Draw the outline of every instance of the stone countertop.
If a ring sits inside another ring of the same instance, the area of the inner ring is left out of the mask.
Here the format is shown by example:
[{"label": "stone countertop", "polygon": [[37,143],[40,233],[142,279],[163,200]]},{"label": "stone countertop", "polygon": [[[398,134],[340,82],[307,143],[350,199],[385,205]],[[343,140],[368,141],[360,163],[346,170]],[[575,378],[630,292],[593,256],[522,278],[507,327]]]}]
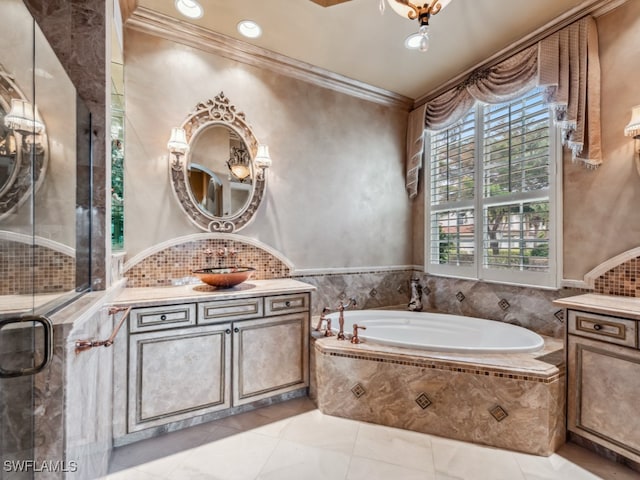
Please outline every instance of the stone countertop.
[{"label": "stone countertop", "polygon": [[204,284],[178,286],[158,287],[125,288],[122,293],[113,300],[113,305],[123,305],[137,307],[157,305],[166,305],[178,302],[195,302],[217,300],[229,300],[239,298],[246,298],[258,296],[290,294],[309,292],[317,289],[312,285],[292,279],[272,279],[270,280],[250,280],[230,288],[220,289]]},{"label": "stone countertop", "polygon": [[634,297],[615,296],[591,293],[579,295],[560,299],[554,301],[555,304],[566,308],[608,315],[621,316],[632,319],[640,320],[640,298]]},{"label": "stone countertop", "polygon": [[355,345],[347,341],[340,341],[334,337],[324,337],[322,333],[314,330],[318,317],[312,319],[311,333],[317,347],[326,352],[332,352],[350,355],[358,355],[373,356],[401,361],[416,360],[423,362],[433,361],[457,365],[467,368],[471,365],[480,366],[484,369],[500,371],[511,374],[516,373],[526,376],[545,378],[553,377],[564,371],[564,345],[562,339],[541,335],[544,340],[544,346],[540,351],[528,353],[460,353],[435,351],[386,345],[369,342],[365,339],[363,343]]}]

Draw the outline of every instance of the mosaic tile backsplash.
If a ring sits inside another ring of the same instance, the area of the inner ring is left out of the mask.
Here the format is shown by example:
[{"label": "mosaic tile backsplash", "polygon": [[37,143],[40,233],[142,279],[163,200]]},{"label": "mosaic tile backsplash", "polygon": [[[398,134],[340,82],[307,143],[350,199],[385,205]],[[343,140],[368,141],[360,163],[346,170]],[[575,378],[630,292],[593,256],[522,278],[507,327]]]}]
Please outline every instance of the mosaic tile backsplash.
[{"label": "mosaic tile backsplash", "polygon": [[[148,287],[167,286],[198,282],[197,278],[193,277],[192,271],[199,268],[240,266],[253,267],[256,271],[251,278],[257,280],[284,278],[289,277],[289,268],[280,260],[266,251],[250,244],[232,240],[209,239],[188,242],[167,248],[146,258],[124,272],[124,276],[128,278],[127,287]],[[218,258],[214,255],[208,257],[206,250],[216,251],[221,248],[230,251],[235,249],[236,255]]]},{"label": "mosaic tile backsplash", "polygon": [[75,280],[76,266],[74,258],[43,246],[27,244],[8,240],[0,240],[0,291],[4,295],[28,295],[32,294],[64,292],[75,289]]},{"label": "mosaic tile backsplash", "polygon": [[618,265],[596,279],[594,286],[595,293],[610,295],[617,295],[631,297],[640,297],[640,257],[636,257]]}]

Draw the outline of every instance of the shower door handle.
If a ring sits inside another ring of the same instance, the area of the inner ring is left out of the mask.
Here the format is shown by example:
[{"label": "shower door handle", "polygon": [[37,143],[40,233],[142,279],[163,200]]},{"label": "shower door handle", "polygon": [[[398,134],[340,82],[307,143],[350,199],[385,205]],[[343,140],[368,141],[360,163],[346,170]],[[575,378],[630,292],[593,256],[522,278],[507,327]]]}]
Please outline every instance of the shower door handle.
[{"label": "shower door handle", "polygon": [[27,316],[18,317],[0,320],[0,331],[8,325],[15,324],[21,324],[30,322],[34,322],[43,326],[43,342],[44,344],[42,361],[37,365],[32,367],[6,370],[0,364],[0,378],[8,378],[25,376],[29,375],[33,375],[41,371],[48,366],[51,361],[53,354],[53,325],[50,319],[44,316],[27,315]]}]

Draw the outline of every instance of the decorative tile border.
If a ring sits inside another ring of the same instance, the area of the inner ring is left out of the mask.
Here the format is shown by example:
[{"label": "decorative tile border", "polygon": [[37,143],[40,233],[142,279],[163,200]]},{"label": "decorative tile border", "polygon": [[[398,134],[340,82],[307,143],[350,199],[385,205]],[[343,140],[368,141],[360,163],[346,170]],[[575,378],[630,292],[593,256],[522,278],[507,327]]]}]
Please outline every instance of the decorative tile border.
[{"label": "decorative tile border", "polygon": [[558,367],[558,372],[548,376],[527,375],[515,370],[512,370],[505,367],[501,368],[496,368],[479,365],[463,366],[459,363],[443,361],[430,358],[421,359],[416,357],[412,360],[401,360],[389,358],[384,358],[374,354],[355,354],[332,351],[327,351],[315,341],[315,350],[323,355],[384,363],[409,366],[447,371],[484,376],[490,376],[509,379],[525,381],[548,384],[553,383],[564,377],[566,371],[563,365]]}]

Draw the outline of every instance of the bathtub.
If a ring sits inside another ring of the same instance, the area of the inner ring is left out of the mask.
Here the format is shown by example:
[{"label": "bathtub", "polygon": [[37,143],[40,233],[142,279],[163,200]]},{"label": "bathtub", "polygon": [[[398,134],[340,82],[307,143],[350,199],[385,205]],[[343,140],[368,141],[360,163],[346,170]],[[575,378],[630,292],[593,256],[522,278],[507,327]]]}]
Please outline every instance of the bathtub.
[{"label": "bathtub", "polygon": [[[470,317],[436,313],[383,310],[346,310],[344,314],[344,333],[352,334],[354,324],[366,327],[366,330],[359,330],[358,336],[365,342],[434,351],[468,353],[515,353],[536,352],[544,347],[544,339],[536,333],[525,328],[502,322]],[[331,319],[332,331],[337,332],[339,328],[338,319],[340,315],[336,312],[326,316]]]}]

